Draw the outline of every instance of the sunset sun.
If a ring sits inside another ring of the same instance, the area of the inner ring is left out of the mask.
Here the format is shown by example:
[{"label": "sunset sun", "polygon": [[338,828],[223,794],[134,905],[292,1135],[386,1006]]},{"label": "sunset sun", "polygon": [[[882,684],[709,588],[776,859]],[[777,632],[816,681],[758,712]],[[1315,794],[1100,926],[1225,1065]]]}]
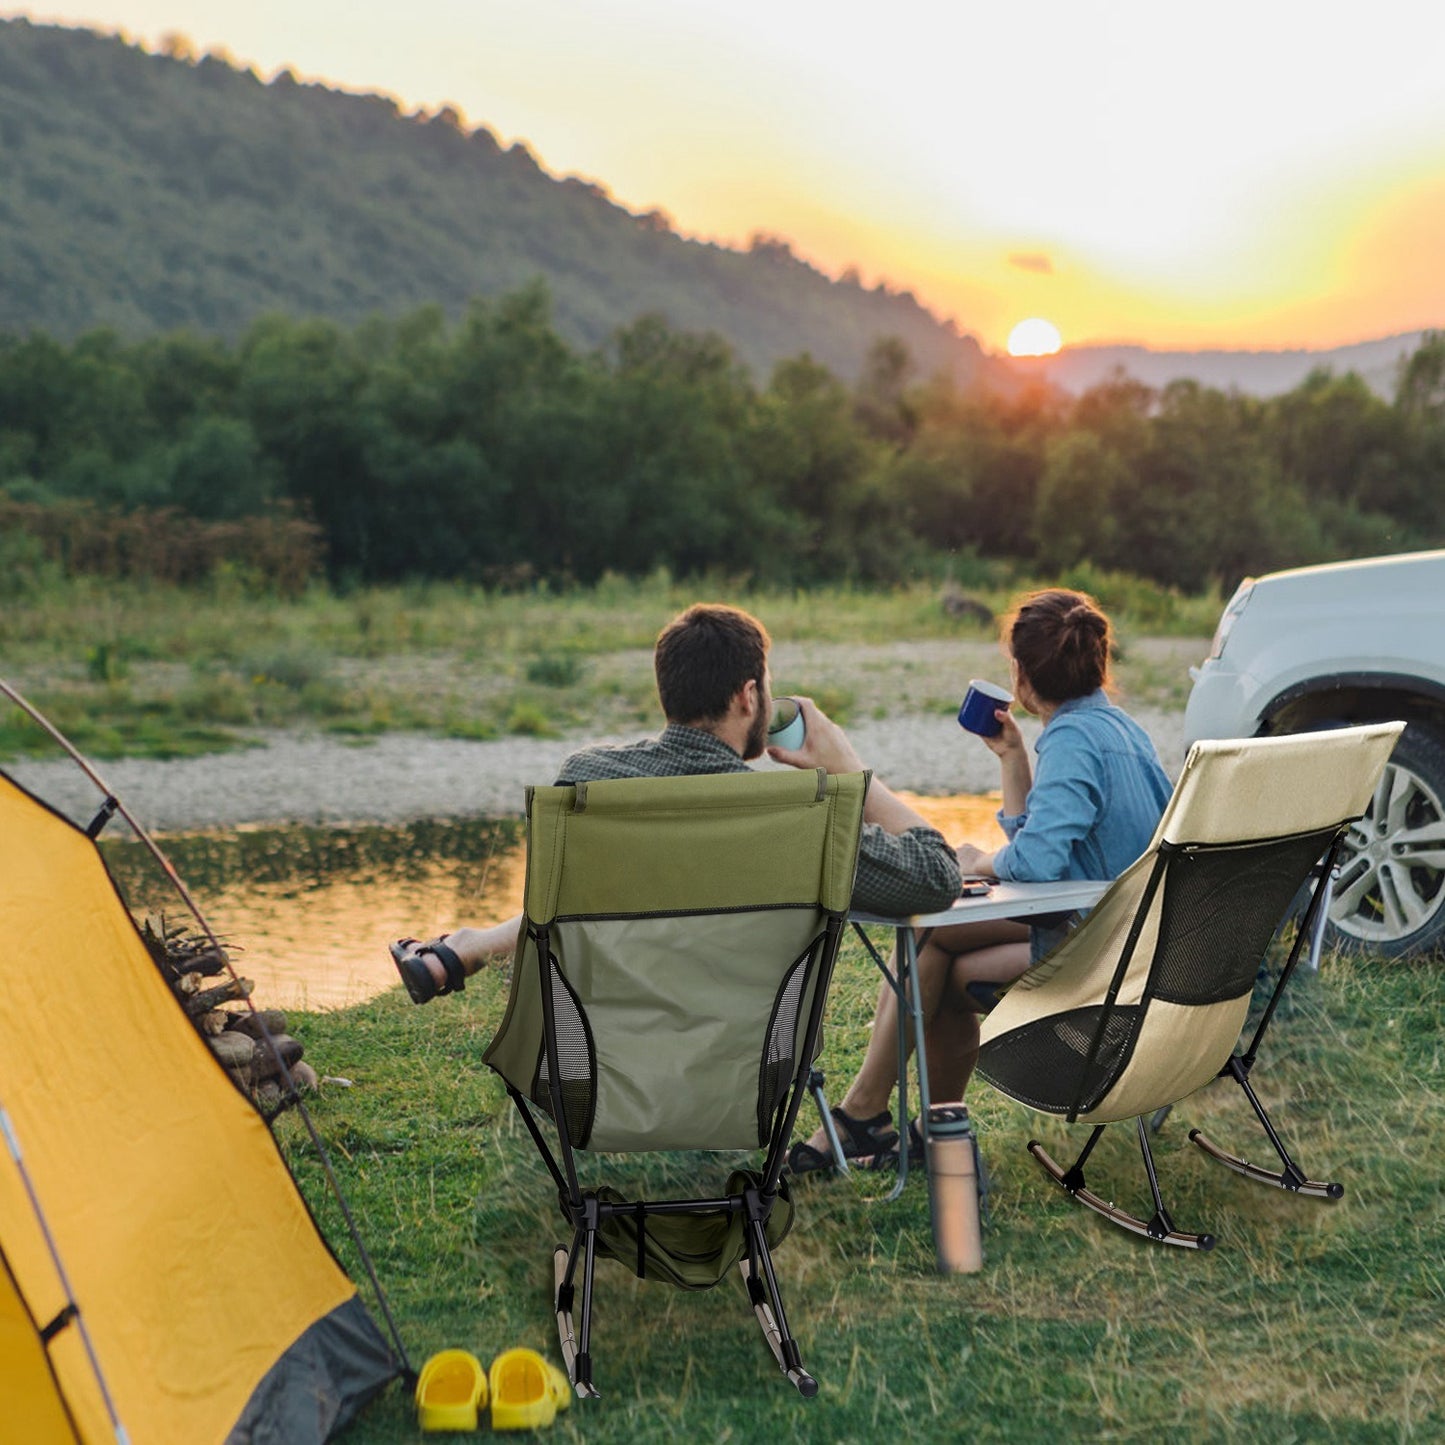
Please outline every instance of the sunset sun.
[{"label": "sunset sun", "polygon": [[1019,322],[1010,333],[1007,345],[1008,354],[1015,357],[1042,356],[1051,355],[1059,351],[1062,343],[1059,331],[1051,322],[1040,318],[1031,318]]}]

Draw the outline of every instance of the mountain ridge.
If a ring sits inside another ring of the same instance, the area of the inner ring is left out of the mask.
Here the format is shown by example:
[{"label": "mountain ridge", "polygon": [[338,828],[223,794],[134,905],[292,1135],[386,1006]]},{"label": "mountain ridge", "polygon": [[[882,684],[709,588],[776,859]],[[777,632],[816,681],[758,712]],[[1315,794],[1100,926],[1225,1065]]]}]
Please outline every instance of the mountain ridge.
[{"label": "mountain ridge", "polygon": [[45,332],[63,341],[108,326],[127,340],[182,327],[235,339],[266,312],[325,317],[347,326],[436,304],[455,319],[474,296],[497,298],[541,279],[549,289],[557,331],[571,342],[596,348],[644,314],[661,314],[676,331],[719,333],[759,381],[781,360],[806,352],[844,380],[857,381],[874,344],[895,336],[907,346],[915,376],[946,375],[958,386],[981,382],[1006,392],[1039,377],[1076,395],[1120,369],[1155,388],[1181,377],[1262,397],[1291,390],[1313,370],[1357,371],[1379,395],[1392,396],[1396,367],[1426,332],[1412,332],[1334,349],[1160,351],[1134,344],[1069,347],[1055,357],[1017,361],[992,352],[906,289],[860,283],[855,269],[830,278],[779,237],[757,234],[747,250],[682,235],[661,210],[631,211],[592,178],[549,173],[522,140],[503,147],[486,124],[469,129],[453,107],[406,113],[394,96],[303,81],[285,69],[266,80],[221,52],[196,57],[179,41],[160,54],[116,35],[19,19],[0,21],[0,330]]},{"label": "mountain ridge", "polygon": [[1138,344],[1070,346],[1053,356],[1011,362],[1018,374],[1040,376],[1075,396],[1121,372],[1157,390],[1176,380],[1193,380],[1210,387],[1266,398],[1295,389],[1312,371],[1325,369],[1337,375],[1354,372],[1383,399],[1393,399],[1400,364],[1419,347],[1429,332],[1427,328],[1324,350],[1298,348],[1256,349],[1157,350]]},{"label": "mountain ridge", "polygon": [[999,369],[974,338],[933,314],[909,291],[828,278],[776,237],[757,236],[747,251],[680,236],[661,212],[632,213],[586,178],[550,176],[522,142],[503,148],[485,125],[467,130],[454,109],[404,115],[393,97],[339,90],[280,72],[267,82],[223,57],[156,54],[117,36],[20,20],[0,21],[0,329],[42,329],[64,340],[100,326],[129,338],[183,326],[234,338],[266,311],[325,316],[347,325],[436,303],[455,318],[472,297],[510,294],[540,277],[549,286],[557,328],[569,340],[594,348],[643,314],[661,313],[676,330],[718,332],[761,379],[777,361],[806,352],[840,376],[856,378],[875,342],[894,335],[906,344],[918,374],[945,373],[962,386]]}]

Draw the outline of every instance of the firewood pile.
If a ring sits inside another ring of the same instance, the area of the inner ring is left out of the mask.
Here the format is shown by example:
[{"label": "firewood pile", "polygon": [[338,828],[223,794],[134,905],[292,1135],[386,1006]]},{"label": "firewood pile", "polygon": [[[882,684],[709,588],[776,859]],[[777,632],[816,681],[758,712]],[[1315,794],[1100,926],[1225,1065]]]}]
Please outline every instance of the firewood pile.
[{"label": "firewood pile", "polygon": [[288,1033],[286,1014],[276,1009],[256,1009],[248,1004],[255,983],[233,973],[227,953],[213,945],[209,938],[168,922],[162,915],[146,918],[141,931],[149,952],[195,1027],[237,1086],[264,1109],[275,1110],[291,1102],[282,1072],[282,1062],[297,1090],[315,1090],[319,1081],[315,1070],[303,1060],[303,1045]]}]

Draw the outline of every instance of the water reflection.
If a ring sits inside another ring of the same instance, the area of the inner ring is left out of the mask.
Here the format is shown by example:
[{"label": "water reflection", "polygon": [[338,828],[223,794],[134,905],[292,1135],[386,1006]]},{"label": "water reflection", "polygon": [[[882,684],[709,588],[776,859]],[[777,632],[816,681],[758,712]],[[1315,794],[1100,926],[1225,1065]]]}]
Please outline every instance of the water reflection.
[{"label": "water reflection", "polygon": [[[409,933],[428,938],[464,922],[485,927],[521,910],[525,865],[520,821],[507,819],[360,827],[256,826],[160,836],[159,841],[216,932],[228,943],[238,973],[255,981],[258,1005],[282,1008],[327,1008],[356,1004],[398,983],[385,944]],[[135,913],[162,912],[179,922],[183,915],[177,899],[138,842],[102,839],[101,850]],[[990,848],[1003,841],[994,820],[996,797],[922,798],[901,794],[952,841],[968,840]]]},{"label": "water reflection", "polygon": [[[508,819],[363,827],[252,827],[161,836],[158,840],[212,926],[227,944],[238,972],[256,982],[255,1001],[271,1008],[324,1008],[355,1004],[397,983],[386,945],[390,939],[414,933],[427,938],[465,921],[486,925],[520,909],[524,869],[520,822]],[[184,918],[177,899],[138,842],[103,840],[105,857],[134,912],[164,911],[168,917]]]},{"label": "water reflection", "polygon": [[970,842],[990,852],[1006,841],[996,819],[1001,800],[998,794],[925,797],[899,791],[898,796],[906,801],[953,843]]}]

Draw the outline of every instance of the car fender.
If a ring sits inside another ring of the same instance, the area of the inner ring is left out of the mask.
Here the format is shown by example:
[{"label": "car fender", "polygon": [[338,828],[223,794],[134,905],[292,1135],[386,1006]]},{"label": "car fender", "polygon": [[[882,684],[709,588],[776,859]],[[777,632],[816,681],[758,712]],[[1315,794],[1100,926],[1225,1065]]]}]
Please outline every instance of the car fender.
[{"label": "car fender", "polygon": [[[1437,714],[1445,711],[1445,682],[1421,676],[1418,672],[1362,671],[1339,672],[1306,677],[1280,690],[1255,712],[1260,724],[1267,729],[1270,723],[1293,705],[1307,698],[1321,698],[1344,693],[1381,694],[1418,700],[1426,706],[1421,710]],[[1356,709],[1344,716],[1354,719]]]}]

